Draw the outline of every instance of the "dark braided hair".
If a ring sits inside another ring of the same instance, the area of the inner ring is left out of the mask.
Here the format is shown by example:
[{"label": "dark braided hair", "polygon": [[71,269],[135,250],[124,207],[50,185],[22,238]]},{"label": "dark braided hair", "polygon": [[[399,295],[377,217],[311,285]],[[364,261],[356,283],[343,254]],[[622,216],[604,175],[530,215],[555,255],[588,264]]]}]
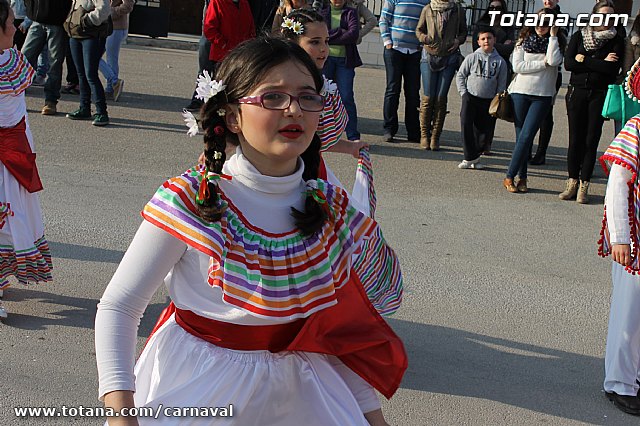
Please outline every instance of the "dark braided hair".
[{"label": "dark braided hair", "polygon": [[10,6],[8,1],[6,0],[0,0],[0,27],[4,33],[6,30],[6,26],[9,15]]},{"label": "dark braided hair", "polygon": [[[287,15],[286,19],[292,19],[302,24],[303,26],[309,23],[320,22],[324,22],[323,16],[313,9],[308,9],[305,8],[301,9],[296,9],[292,11]],[[283,38],[290,40],[297,41],[300,36],[290,29],[285,28],[281,28],[281,34]]]},{"label": "dark braided hair", "polygon": [[[251,93],[252,89],[261,83],[271,69],[288,61],[296,61],[308,71],[314,80],[316,91],[320,92],[323,85],[323,79],[314,62],[302,48],[291,41],[268,37],[260,37],[243,42],[231,51],[221,63],[215,77],[226,85],[225,90],[210,98],[203,107],[201,113],[201,123],[204,130],[204,151],[206,168],[213,173],[220,174],[226,158],[225,152],[227,141],[236,147],[239,143],[238,136],[227,129],[225,117],[218,112],[229,104]],[[320,230],[327,218],[327,214],[313,196],[309,195],[305,201],[305,208],[303,212],[292,208],[292,214],[295,219],[295,224],[303,235],[310,236]],[[217,185],[204,180],[200,185],[208,185],[208,194],[197,206],[199,215],[205,220],[216,221],[220,220],[223,210],[220,204]],[[317,179],[320,160],[320,139],[315,133],[311,144],[301,156],[305,166],[303,176],[304,180]]]}]

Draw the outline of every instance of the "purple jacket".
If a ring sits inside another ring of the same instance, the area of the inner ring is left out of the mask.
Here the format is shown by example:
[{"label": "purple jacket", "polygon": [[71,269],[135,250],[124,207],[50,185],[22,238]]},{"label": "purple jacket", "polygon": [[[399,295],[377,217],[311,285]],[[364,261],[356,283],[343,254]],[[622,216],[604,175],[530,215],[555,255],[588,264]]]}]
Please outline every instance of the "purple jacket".
[{"label": "purple jacket", "polygon": [[346,52],[346,66],[349,68],[355,68],[361,66],[362,62],[358,52],[357,45],[360,27],[358,21],[356,9],[348,7],[344,7],[341,16],[339,28],[331,29],[331,9],[329,7],[322,9],[321,13],[329,30],[329,45],[344,45]]}]

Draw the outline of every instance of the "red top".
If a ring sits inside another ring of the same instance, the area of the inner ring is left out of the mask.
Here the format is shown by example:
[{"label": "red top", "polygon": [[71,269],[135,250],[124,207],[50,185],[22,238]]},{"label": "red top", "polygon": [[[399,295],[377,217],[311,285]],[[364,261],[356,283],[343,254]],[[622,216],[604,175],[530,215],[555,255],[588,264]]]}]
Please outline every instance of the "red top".
[{"label": "red top", "polygon": [[255,28],[253,19],[249,4],[247,0],[239,0],[238,4],[232,0],[212,0],[209,4],[206,13],[203,30],[205,36],[211,43],[209,59],[215,62],[221,61],[232,49],[242,42],[255,37]]}]

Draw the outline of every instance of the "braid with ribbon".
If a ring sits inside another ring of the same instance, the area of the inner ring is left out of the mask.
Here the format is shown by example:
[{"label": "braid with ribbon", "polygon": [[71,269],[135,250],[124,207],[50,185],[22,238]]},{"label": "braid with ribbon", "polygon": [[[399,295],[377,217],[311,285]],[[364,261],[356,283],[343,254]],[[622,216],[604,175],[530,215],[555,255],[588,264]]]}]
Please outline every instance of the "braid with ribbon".
[{"label": "braid with ribbon", "polygon": [[227,137],[231,135],[226,126],[224,104],[226,103],[220,100],[225,97],[224,91],[209,99],[202,109],[202,117],[201,122],[204,133],[204,147],[205,165],[203,173],[203,177],[196,201],[196,206],[201,217],[206,220],[213,221],[219,221],[223,212],[219,202],[219,197],[217,189],[217,183],[211,179],[210,174],[222,176],[222,170],[226,157],[226,147]]},{"label": "braid with ribbon", "polygon": [[[312,236],[321,230],[325,222],[331,215],[331,206],[329,206],[324,194],[315,188],[310,188],[307,192],[305,202],[304,211],[302,212],[292,207],[292,216],[294,217],[296,226],[304,236]],[[321,142],[319,137],[315,134],[310,145],[301,156],[305,166],[303,177],[305,181],[317,179],[320,165],[320,152]]]}]

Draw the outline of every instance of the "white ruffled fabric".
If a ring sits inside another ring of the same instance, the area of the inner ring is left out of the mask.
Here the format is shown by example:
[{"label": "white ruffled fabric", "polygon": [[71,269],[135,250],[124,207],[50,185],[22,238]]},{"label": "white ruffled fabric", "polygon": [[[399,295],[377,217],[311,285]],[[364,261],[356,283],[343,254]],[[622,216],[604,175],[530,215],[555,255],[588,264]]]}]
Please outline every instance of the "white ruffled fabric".
[{"label": "white ruffled fabric", "polygon": [[172,316],[153,336],[139,359],[135,370],[137,391],[134,396],[137,407],[151,407],[155,410],[161,403],[163,407],[228,407],[233,404],[233,418],[217,417],[200,418],[196,417],[182,417],[138,418],[140,425],[206,425],[217,424],[251,426],[273,425],[286,426],[323,426],[368,425],[362,411],[376,410],[380,406],[375,401],[368,407],[360,407],[341,375],[356,375],[336,358],[318,354],[301,352],[235,351],[218,347],[189,334],[177,324]]}]

